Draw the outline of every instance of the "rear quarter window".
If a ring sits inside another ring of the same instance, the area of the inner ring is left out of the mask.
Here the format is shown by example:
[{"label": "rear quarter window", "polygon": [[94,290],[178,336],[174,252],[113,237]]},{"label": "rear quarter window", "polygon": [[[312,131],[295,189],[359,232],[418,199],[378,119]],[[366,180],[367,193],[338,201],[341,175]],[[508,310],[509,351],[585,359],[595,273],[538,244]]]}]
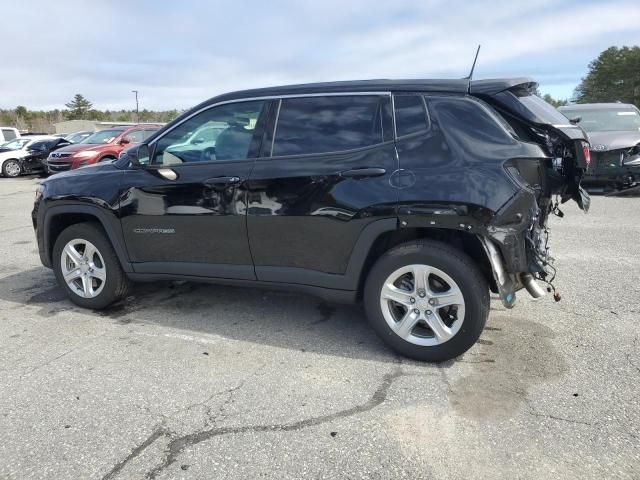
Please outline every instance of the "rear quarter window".
[{"label": "rear quarter window", "polygon": [[526,109],[533,113],[537,118],[551,125],[566,125],[568,122],[566,117],[555,108],[541,98],[535,95],[518,96],[519,101],[524,105]]},{"label": "rear quarter window", "polygon": [[485,148],[493,149],[496,144],[511,144],[516,141],[507,127],[496,116],[492,110],[480,103],[466,98],[446,97],[434,97],[428,99],[429,110],[435,116],[446,135],[453,140],[452,145],[474,146],[474,155],[481,157]]},{"label": "rear quarter window", "polygon": [[386,131],[390,130],[390,121],[387,125],[384,104],[389,102],[389,96],[367,95],[307,97],[282,99],[280,106],[273,142],[272,156],[318,154],[355,149],[374,145],[384,141]]}]

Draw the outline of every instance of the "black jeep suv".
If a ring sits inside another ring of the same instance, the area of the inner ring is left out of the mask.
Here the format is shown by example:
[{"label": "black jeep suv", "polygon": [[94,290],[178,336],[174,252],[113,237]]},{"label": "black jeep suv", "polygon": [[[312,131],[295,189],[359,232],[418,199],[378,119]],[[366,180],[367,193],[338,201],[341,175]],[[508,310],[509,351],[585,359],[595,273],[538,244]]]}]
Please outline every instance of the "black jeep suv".
[{"label": "black jeep suv", "polygon": [[[75,304],[99,310],[125,296],[131,281],[173,279],[301,290],[338,302],[363,302],[372,327],[394,350],[413,358],[439,362],[459,355],[471,347],[480,335],[489,313],[489,289],[497,293],[506,307],[514,306],[515,292],[523,288],[537,298],[545,293],[537,281],[550,282],[553,269],[547,246],[547,220],[559,202],[574,199],[586,211],[590,202],[579,181],[589,162],[589,147],[584,132],[534,94],[536,82],[522,78],[494,80],[384,80],[326,83],[259,89],[221,95],[201,104],[158,131],[145,142],[125,151],[117,161],[55,175],[39,184],[32,216],[43,265],[54,269],[56,278]],[[210,127],[220,130],[214,140],[199,142],[188,141],[197,132]]]}]

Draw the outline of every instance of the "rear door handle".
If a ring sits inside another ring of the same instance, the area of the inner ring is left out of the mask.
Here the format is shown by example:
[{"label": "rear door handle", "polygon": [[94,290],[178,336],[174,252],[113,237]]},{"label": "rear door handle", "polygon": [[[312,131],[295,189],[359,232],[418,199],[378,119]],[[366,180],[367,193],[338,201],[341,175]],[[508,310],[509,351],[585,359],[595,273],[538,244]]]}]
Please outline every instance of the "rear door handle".
[{"label": "rear door handle", "polygon": [[221,176],[217,177],[213,177],[206,180],[203,182],[207,185],[234,185],[240,183],[241,180],[240,177],[234,176]]},{"label": "rear door handle", "polygon": [[357,168],[340,172],[340,176],[348,178],[354,178],[375,177],[384,175],[387,171],[383,168]]}]

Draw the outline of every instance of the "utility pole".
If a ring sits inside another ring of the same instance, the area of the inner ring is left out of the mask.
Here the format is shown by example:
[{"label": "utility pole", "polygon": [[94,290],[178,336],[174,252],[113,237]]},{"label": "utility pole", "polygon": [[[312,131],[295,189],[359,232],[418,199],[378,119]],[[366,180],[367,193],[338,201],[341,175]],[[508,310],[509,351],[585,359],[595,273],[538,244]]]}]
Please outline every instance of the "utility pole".
[{"label": "utility pole", "polygon": [[132,94],[133,92],[135,94],[136,108],[136,122],[139,123],[139,113],[138,94],[138,90],[132,90]]}]

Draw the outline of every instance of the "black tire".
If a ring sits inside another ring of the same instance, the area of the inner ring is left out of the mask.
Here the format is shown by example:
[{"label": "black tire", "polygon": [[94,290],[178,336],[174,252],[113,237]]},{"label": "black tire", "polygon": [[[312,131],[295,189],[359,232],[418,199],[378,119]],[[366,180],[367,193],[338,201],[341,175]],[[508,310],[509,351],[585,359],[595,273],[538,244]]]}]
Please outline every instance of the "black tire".
[{"label": "black tire", "polygon": [[107,156],[100,158],[96,163],[104,162],[105,161],[116,160],[116,158],[112,156]]},{"label": "black tire", "polygon": [[[421,361],[438,362],[449,360],[461,355],[474,345],[482,333],[488,316],[490,302],[488,282],[474,261],[463,252],[442,242],[427,240],[421,240],[401,244],[382,255],[375,264],[367,277],[364,293],[364,304],[369,323],[381,339],[396,352],[404,356]],[[420,264],[432,266],[444,272],[456,282],[464,299],[465,309],[464,318],[459,331],[447,341],[434,346],[422,346],[409,342],[394,332],[385,319],[381,307],[381,290],[384,283],[391,274],[402,267],[413,264]]]},{"label": "black tire", "polygon": [[[4,162],[2,166],[2,172],[3,176],[10,178],[15,178],[19,176],[22,172],[22,168],[19,161],[15,159],[9,159]],[[17,166],[18,170],[18,173],[16,174],[8,171],[8,166]]]},{"label": "black tire", "polygon": [[[55,243],[53,251],[53,268],[58,282],[65,291],[72,302],[84,308],[97,309],[103,309],[126,296],[131,282],[123,271],[117,256],[110,242],[101,227],[93,223],[79,223],[66,228],[58,237]],[[61,258],[62,252],[67,243],[75,239],[87,240],[95,246],[104,261],[104,267],[106,271],[106,278],[101,292],[93,298],[83,298],[72,290],[64,280],[61,265]]]}]

